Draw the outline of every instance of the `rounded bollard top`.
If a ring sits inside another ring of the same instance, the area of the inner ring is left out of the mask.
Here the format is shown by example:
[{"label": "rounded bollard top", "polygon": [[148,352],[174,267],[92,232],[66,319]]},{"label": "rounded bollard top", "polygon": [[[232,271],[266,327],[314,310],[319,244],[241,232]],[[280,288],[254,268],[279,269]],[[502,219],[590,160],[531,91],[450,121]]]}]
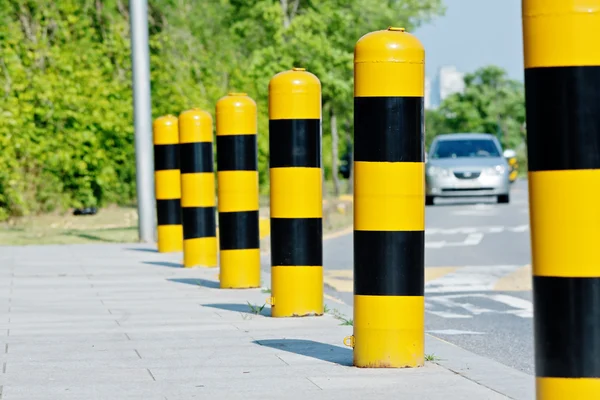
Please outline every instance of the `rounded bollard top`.
[{"label": "rounded bollard top", "polygon": [[153,123],[153,143],[158,145],[163,144],[174,144],[179,142],[178,133],[178,119],[173,115],[169,114],[167,115],[161,116],[155,119]]},{"label": "rounded bollard top", "polygon": [[423,64],[425,57],[425,49],[421,42],[414,36],[406,32],[404,28],[398,27],[389,27],[388,29],[371,32],[366,34],[359,39],[355,45],[354,58],[354,63],[379,63],[383,62],[396,63],[408,63]]},{"label": "rounded bollard top", "polygon": [[320,80],[313,74],[309,72],[304,68],[299,68],[295,67],[290,70],[283,71],[273,76],[269,83],[269,93],[301,93],[320,92],[321,88]]},{"label": "rounded bollard top", "polygon": [[185,121],[187,122],[189,121],[192,123],[199,125],[203,123],[208,122],[212,123],[212,116],[206,111],[199,108],[194,108],[181,112],[179,116],[179,122],[181,123]]},{"label": "rounded bollard top", "polygon": [[309,72],[304,68],[293,67],[292,69],[278,73],[270,80],[268,88],[269,92],[269,118],[272,120],[285,119],[321,119],[321,82],[315,75]]},{"label": "rounded bollard top", "polygon": [[256,109],[256,104],[254,100],[245,93],[231,92],[225,96],[219,99],[216,104],[216,108],[217,118],[220,113],[225,112],[236,110],[239,112],[241,110]]},{"label": "rounded bollard top", "polygon": [[208,142],[212,141],[212,115],[206,111],[199,108],[193,108],[188,110],[181,112],[179,116],[179,133],[180,143],[204,142]]},{"label": "rounded bollard top", "polygon": [[218,100],[216,104],[216,135],[232,135],[253,134],[257,134],[257,106],[255,101],[245,93],[239,93],[232,92]]},{"label": "rounded bollard top", "polygon": [[169,126],[175,124],[177,124],[177,117],[171,114],[167,114],[159,117],[154,120],[153,125],[156,126],[162,125],[165,126]]}]

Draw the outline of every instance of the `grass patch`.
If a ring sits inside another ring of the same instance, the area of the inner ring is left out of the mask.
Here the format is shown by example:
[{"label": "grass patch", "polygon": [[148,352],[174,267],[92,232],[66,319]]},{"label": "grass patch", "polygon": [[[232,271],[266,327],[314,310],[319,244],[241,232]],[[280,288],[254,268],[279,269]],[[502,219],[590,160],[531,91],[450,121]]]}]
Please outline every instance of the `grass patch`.
[{"label": "grass patch", "polygon": [[138,242],[138,232],[137,228],[138,218],[136,209],[127,207],[108,207],[98,210],[97,215],[81,216],[74,216],[70,213],[66,214],[53,214],[16,218],[0,224],[0,245],[67,244],[104,243],[111,243]]},{"label": "grass patch", "polygon": [[433,354],[425,354],[425,361],[429,361],[431,362],[436,361],[441,359],[439,358]]},{"label": "grass patch", "polygon": [[[74,216],[71,212],[59,213],[13,218],[6,222],[0,223],[0,245],[80,244],[101,243],[138,243],[138,216],[136,207],[127,207],[109,206],[99,209],[96,215]],[[323,212],[323,233],[326,234],[350,227],[353,221],[353,206],[352,201],[338,199],[327,193],[324,197]],[[269,210],[269,196],[260,196],[261,215],[268,216]],[[270,237],[267,236],[260,241],[261,251],[270,251]],[[345,188],[344,182],[341,188]],[[328,188],[326,192],[332,190]]]}]

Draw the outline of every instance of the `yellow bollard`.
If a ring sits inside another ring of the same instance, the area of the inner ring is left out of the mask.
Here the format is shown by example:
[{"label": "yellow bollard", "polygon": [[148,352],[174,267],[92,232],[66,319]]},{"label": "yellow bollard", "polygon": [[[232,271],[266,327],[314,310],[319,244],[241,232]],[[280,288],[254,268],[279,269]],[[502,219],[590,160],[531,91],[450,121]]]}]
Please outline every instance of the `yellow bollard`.
[{"label": "yellow bollard", "polygon": [[528,156],[528,173],[532,256],[536,394],[537,400],[582,399],[600,399],[600,254],[598,250],[600,239],[600,75],[600,1],[578,0],[567,1],[549,0],[524,0],[522,4]]},{"label": "yellow bollard", "polygon": [[220,288],[249,288],[260,287],[259,196],[257,148],[257,110],[256,103],[244,93],[230,93],[216,103],[217,161],[220,263]]},{"label": "yellow bollard", "polygon": [[271,285],[272,295],[270,300],[273,317],[323,315],[322,220],[321,120],[321,84],[317,77],[300,67],[274,75],[269,84],[269,120],[271,245],[272,279]]},{"label": "yellow bollard", "polygon": [[179,121],[182,199],[181,199],[184,239],[184,267],[201,266],[206,267],[217,267],[217,249],[215,204],[215,183],[213,161],[213,133],[212,118],[210,114],[197,108],[180,113]]},{"label": "yellow bollard", "polygon": [[418,39],[398,27],[372,32],[360,38],[355,47],[355,82],[354,103],[355,123],[354,168],[355,205],[354,214],[354,331],[350,341],[354,349],[354,365],[360,367],[382,368],[415,367],[424,365],[424,225],[425,191],[423,114],[424,96],[424,48]]},{"label": "yellow bollard", "polygon": [[153,129],[155,177],[155,190],[157,213],[157,242],[158,252],[162,253],[183,251],[183,233],[180,200],[181,195],[179,161],[178,139],[178,121],[176,117],[169,115],[157,118],[153,124]]}]

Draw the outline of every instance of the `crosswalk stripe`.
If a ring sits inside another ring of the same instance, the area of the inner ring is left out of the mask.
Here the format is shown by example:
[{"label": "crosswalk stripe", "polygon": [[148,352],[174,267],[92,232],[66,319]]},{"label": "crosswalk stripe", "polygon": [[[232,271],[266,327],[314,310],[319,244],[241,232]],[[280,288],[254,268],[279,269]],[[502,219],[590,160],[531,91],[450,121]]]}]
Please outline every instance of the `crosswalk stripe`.
[{"label": "crosswalk stripe", "polygon": [[[521,291],[531,291],[531,265],[497,265],[495,266],[431,267],[425,267],[425,293],[483,292],[498,291],[502,292]],[[353,270],[351,268],[340,270],[324,270],[324,283],[339,292],[353,293]]]}]

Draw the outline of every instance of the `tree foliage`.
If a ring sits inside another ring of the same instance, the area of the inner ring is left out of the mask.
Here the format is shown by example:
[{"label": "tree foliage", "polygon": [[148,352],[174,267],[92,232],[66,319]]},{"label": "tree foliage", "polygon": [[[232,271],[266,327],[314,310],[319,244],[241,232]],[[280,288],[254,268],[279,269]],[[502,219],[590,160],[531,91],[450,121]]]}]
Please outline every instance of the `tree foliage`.
[{"label": "tree foliage", "polygon": [[439,108],[435,110],[428,110],[426,114],[427,145],[437,135],[446,133],[463,132],[473,132],[499,134],[499,139],[505,148],[515,148],[525,141],[525,111],[524,88],[522,83],[508,78],[504,70],[495,66],[486,66],[464,76],[465,88],[463,92],[453,94],[443,100]]},{"label": "tree foliage", "polygon": [[[131,78],[128,5],[126,0],[3,0],[0,4],[0,165],[0,218],[75,206],[131,203],[135,198],[135,167],[133,145]],[[201,107],[213,114],[216,101],[229,91],[244,91],[255,99],[259,107],[259,168],[261,186],[266,189],[268,181],[268,142],[267,87],[272,75],[295,66],[301,66],[320,77],[323,93],[324,164],[327,176],[331,176],[331,116],[336,121],[341,135],[352,128],[352,64],[354,43],[365,33],[399,24],[410,31],[443,11],[440,0],[358,0],[354,1],[274,0],[149,0],[149,28],[153,117],[179,113],[192,107]]]}]

